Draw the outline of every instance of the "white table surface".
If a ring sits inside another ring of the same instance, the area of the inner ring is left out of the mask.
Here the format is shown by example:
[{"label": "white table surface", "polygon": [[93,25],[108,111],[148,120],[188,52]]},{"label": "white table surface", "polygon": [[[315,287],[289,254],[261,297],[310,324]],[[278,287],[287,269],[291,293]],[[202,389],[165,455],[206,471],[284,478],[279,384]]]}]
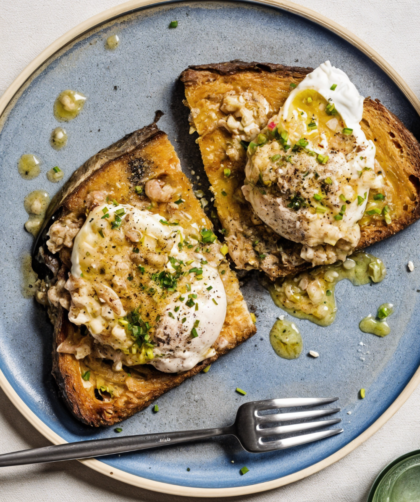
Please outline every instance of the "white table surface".
[{"label": "white table surface", "polygon": [[[394,458],[420,446],[420,387],[394,417],[373,437],[338,463],[315,475],[297,483],[269,492],[240,498],[244,500],[263,502],[365,502],[369,488],[378,472]],[[377,50],[403,77],[420,98],[420,67],[418,53],[420,46],[420,9],[417,0],[297,0],[298,3],[317,11],[349,29]],[[117,0],[0,0],[0,96],[23,69],[45,48],[65,32],[97,13],[124,2]],[[3,468],[0,472],[0,502],[13,502],[128,501],[172,502],[193,500],[157,494],[126,485],[97,473],[75,461],[48,465]],[[0,453],[50,444],[19,414],[0,388]]]}]

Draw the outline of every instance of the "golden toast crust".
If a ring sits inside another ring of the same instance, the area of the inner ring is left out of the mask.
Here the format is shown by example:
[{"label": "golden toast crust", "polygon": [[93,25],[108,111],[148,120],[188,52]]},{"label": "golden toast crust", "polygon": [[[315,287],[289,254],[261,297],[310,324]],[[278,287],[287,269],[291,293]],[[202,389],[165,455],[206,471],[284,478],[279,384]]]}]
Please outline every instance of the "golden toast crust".
[{"label": "golden toast crust", "polygon": [[[227,296],[228,304],[225,322],[219,337],[214,345],[217,355],[200,363],[189,371],[179,374],[163,373],[149,366],[137,366],[118,372],[112,371],[112,365],[101,359],[95,359],[91,356],[78,361],[73,354],[57,353],[57,347],[63,342],[78,344],[82,336],[79,328],[69,322],[66,309],[59,307],[55,313],[53,359],[53,373],[67,406],[76,418],[91,426],[113,425],[146,408],[159,396],[182,383],[186,379],[197,374],[205,367],[253,335],[256,329],[239,288],[238,279],[224,261],[219,269],[226,271],[222,278]],[[207,228],[212,228],[193,192],[191,184],[183,173],[177,156],[166,135],[154,124],[139,131],[104,150],[90,160],[75,173],[56,201],[56,206],[52,212],[56,215],[64,215],[70,212],[86,216],[86,199],[89,192],[101,190],[110,192],[121,203],[136,203],[140,197],[133,187],[152,178],[164,178],[165,182],[175,187],[184,201],[184,211],[191,215],[202,226],[204,220]],[[98,381],[111,384],[116,393],[105,397],[96,391]],[[151,210],[157,212],[169,220],[171,215],[168,203],[160,203]],[[67,278],[68,268],[61,262],[58,278]],[[91,374],[88,383],[81,378],[88,370]]]},{"label": "golden toast crust", "polygon": [[[258,92],[269,102],[273,115],[277,113],[290,92],[290,84],[297,84],[313,69],[286,66],[267,63],[233,61],[225,63],[191,66],[179,76],[185,86],[186,102],[191,111],[191,123],[199,134],[199,143],[205,170],[211,183],[220,220],[227,233],[230,254],[238,269],[255,269],[263,271],[272,279],[296,273],[312,266],[299,259],[300,245],[279,237],[258,219],[247,202],[241,196],[240,189],[244,181],[244,171],[247,158],[244,150],[237,161],[227,158],[226,153],[231,137],[227,131],[217,126],[217,122],[222,116],[219,107],[225,93],[233,90],[239,92]],[[364,222],[361,238],[357,249],[361,249],[395,234],[420,218],[420,148],[416,139],[405,127],[402,122],[378,101],[365,98],[362,127],[368,139],[374,140],[377,150],[377,158],[386,173],[398,179],[400,190],[398,197],[399,214],[389,226],[374,220]],[[233,174],[227,181],[223,176],[224,168],[229,168]],[[258,249],[254,248],[258,241]],[[215,118],[210,119],[212,113]]]}]

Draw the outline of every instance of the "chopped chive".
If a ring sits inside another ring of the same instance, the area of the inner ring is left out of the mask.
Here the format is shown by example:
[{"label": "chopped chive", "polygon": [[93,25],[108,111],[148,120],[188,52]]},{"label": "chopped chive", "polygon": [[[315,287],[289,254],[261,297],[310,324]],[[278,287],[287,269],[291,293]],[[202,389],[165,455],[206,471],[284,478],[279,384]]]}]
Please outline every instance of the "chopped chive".
[{"label": "chopped chive", "polygon": [[346,198],[344,195],[345,194],[340,194],[339,198],[344,202],[346,202],[347,199]]},{"label": "chopped chive", "polygon": [[337,88],[337,84],[333,84],[330,88],[330,90],[334,90],[333,91]]},{"label": "chopped chive", "polygon": [[177,312],[180,310],[180,306],[178,306],[174,308],[174,311]]},{"label": "chopped chive", "polygon": [[332,294],[331,290],[328,289],[326,292],[327,297],[328,296],[331,296]]},{"label": "chopped chive", "polygon": [[378,208],[376,208],[366,211],[367,214],[371,216],[376,215],[380,215],[382,211]]},{"label": "chopped chive", "polygon": [[377,193],[379,194],[375,194],[373,198],[375,199],[373,200],[384,200],[385,198],[385,196],[381,193]]},{"label": "chopped chive", "polygon": [[109,210],[108,209],[107,207],[106,207],[102,209],[103,214],[107,214]]},{"label": "chopped chive", "polygon": [[186,322],[187,319],[188,318],[184,317],[181,322],[184,323]]},{"label": "chopped chive", "polygon": [[298,140],[296,144],[297,145],[300,147],[304,148],[310,143],[304,138],[302,138]]},{"label": "chopped chive", "polygon": [[82,375],[83,380],[88,381],[89,381],[90,377],[90,372],[89,370],[85,372]]},{"label": "chopped chive", "polygon": [[317,124],[314,122],[312,122],[308,124],[308,128],[311,129],[315,129],[317,128]]},{"label": "chopped chive", "polygon": [[332,179],[329,177],[328,176],[325,180],[325,183],[329,185],[333,184],[332,183]]},{"label": "chopped chive", "polygon": [[342,205],[341,207],[341,211],[339,212],[344,213],[346,210],[346,205]]},{"label": "chopped chive", "polygon": [[297,87],[297,84],[293,83],[290,83],[290,88],[293,89]]},{"label": "chopped chive", "polygon": [[235,391],[240,394],[242,395],[246,395],[247,394],[246,391],[243,390],[239,388],[236,388]]},{"label": "chopped chive", "polygon": [[102,238],[104,238],[104,234],[102,229],[100,229],[98,233],[99,233]]},{"label": "chopped chive", "polygon": [[172,312],[169,312],[168,315],[170,317],[173,319],[175,319],[175,318]]},{"label": "chopped chive", "polygon": [[138,268],[142,274],[143,273],[145,272],[145,267],[141,265],[138,265]]},{"label": "chopped chive", "polygon": [[349,128],[345,128],[342,130],[342,134],[347,135],[351,135],[353,133],[353,129]]},{"label": "chopped chive", "polygon": [[239,472],[240,472],[241,475],[243,475],[249,472],[249,469],[245,466],[241,468]]},{"label": "chopped chive", "polygon": [[117,433],[120,433],[124,430],[121,428],[116,428],[113,430]]},{"label": "chopped chive", "polygon": [[281,158],[281,155],[279,154],[277,154],[273,156],[269,159],[274,162],[275,162]]},{"label": "chopped chive", "polygon": [[133,247],[133,252],[135,253],[139,253],[139,248],[135,247],[134,249]]},{"label": "chopped chive", "polygon": [[156,403],[153,408],[153,412],[156,413],[159,411],[159,407]]},{"label": "chopped chive", "polygon": [[363,388],[359,391],[359,395],[361,399],[364,399],[366,394],[366,392],[364,388]]},{"label": "chopped chive", "polygon": [[125,210],[126,209],[122,208],[120,209],[119,209],[115,211],[115,215],[119,216],[123,216],[125,214]]},{"label": "chopped chive", "polygon": [[135,192],[138,194],[142,194],[143,192],[143,187],[141,186],[136,186],[135,188]]},{"label": "chopped chive", "polygon": [[[321,164],[326,164],[328,162],[329,158],[327,155],[318,154],[317,157],[317,161]],[[328,179],[330,179],[331,178],[327,178],[326,183]]]},{"label": "chopped chive", "polygon": [[390,308],[386,307],[382,307],[378,309],[377,314],[378,319],[384,319],[391,315],[393,311]]},{"label": "chopped chive", "polygon": [[223,188],[221,192],[222,196],[227,196],[227,193]]},{"label": "chopped chive", "polygon": [[210,290],[214,288],[211,286],[210,286],[206,288],[209,292]]},{"label": "chopped chive", "polygon": [[213,298],[212,299],[213,303],[216,305],[218,305],[217,301]]},{"label": "chopped chive", "polygon": [[231,170],[229,168],[225,168],[223,172],[224,172],[224,176],[226,177],[230,177],[231,173]]},{"label": "chopped chive", "polygon": [[181,198],[179,199],[176,201],[175,200],[175,204],[179,205],[180,204],[186,202]]},{"label": "chopped chive", "polygon": [[187,306],[191,308],[192,307],[195,305],[195,301],[194,303],[193,299],[190,298],[185,304]]},{"label": "chopped chive", "polygon": [[191,286],[188,282],[186,285],[187,291],[191,291]]},{"label": "chopped chive", "polygon": [[333,115],[337,113],[335,109],[335,107],[334,103],[329,103],[326,107],[326,113],[329,115]]},{"label": "chopped chive", "polygon": [[203,370],[203,373],[206,373],[210,370],[211,366],[212,365],[210,365],[206,366]]},{"label": "chopped chive", "polygon": [[334,216],[334,219],[337,221],[339,221],[343,219],[343,215],[342,214],[338,214]]},{"label": "chopped chive", "polygon": [[110,214],[109,216],[109,213],[105,213],[107,214],[103,214],[105,215],[100,218],[103,219],[109,218]]},{"label": "chopped chive", "polygon": [[313,198],[318,201],[321,201],[322,200],[322,196],[318,194],[314,194]]},{"label": "chopped chive", "polygon": [[196,328],[193,328],[191,332],[191,336],[194,338],[198,337],[199,336],[197,331]]},{"label": "chopped chive", "polygon": [[118,206],[120,204],[114,199],[112,199],[112,203],[114,206]]},{"label": "chopped chive", "polygon": [[221,275],[225,275],[226,271],[227,270],[222,270],[221,273]]},{"label": "chopped chive", "polygon": [[176,21],[171,21],[169,24],[169,28],[173,29],[178,27],[178,21],[174,20]]},{"label": "chopped chive", "polygon": [[362,205],[365,200],[365,198],[360,196],[357,196],[358,205],[360,205],[358,206]]},{"label": "chopped chive", "polygon": [[56,167],[53,167],[53,171],[56,173],[62,172],[61,171],[61,170],[58,166],[54,166]]}]

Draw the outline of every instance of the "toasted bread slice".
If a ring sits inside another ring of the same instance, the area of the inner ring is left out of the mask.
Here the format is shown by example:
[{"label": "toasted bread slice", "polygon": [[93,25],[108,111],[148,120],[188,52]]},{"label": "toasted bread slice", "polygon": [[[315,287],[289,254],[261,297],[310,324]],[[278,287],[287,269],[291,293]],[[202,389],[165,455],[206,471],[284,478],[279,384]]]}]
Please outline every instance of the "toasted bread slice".
[{"label": "toasted bread slice", "polygon": [[[276,115],[291,91],[312,69],[285,66],[266,63],[246,63],[239,61],[231,62],[190,67],[181,74],[181,79],[185,86],[186,102],[191,111],[190,120],[192,131],[196,130],[199,136],[198,140],[205,169],[211,184],[219,217],[225,231],[231,257],[239,269],[264,271],[272,280],[294,273],[312,266],[300,258],[301,245],[282,238],[261,221],[244,198],[241,191],[244,182],[247,157],[245,149],[233,144],[232,134],[218,124],[227,116],[219,109],[227,92],[248,93],[263,97],[270,104],[264,125],[272,115]],[[388,181],[392,195],[390,205],[392,216],[392,224],[387,224],[382,216],[364,216],[360,222],[361,236],[357,250],[380,241],[402,230],[420,217],[420,148],[416,139],[395,116],[378,101],[365,98],[362,128],[367,138],[375,142],[377,159]]]},{"label": "toasted bread slice", "polygon": [[[41,245],[40,254],[43,260],[54,273],[54,277],[47,281],[50,315],[54,323],[53,373],[66,404],[77,419],[91,426],[113,425],[142,410],[158,397],[197,373],[255,333],[256,329],[239,288],[238,280],[225,260],[219,267],[219,271],[226,270],[221,275],[227,297],[227,313],[222,330],[213,347],[217,354],[200,363],[190,370],[179,374],[163,373],[147,365],[131,366],[129,370],[115,371],[107,360],[90,356],[76,360],[77,347],[91,336],[69,321],[64,299],[59,299],[60,285],[62,290],[70,268],[70,241],[58,253],[51,253],[45,244],[46,232],[53,221],[79,221],[79,225],[86,219],[89,194],[104,192],[121,204],[143,205],[169,220],[173,218],[174,204],[170,202],[154,204],[152,209],[146,195],[136,193],[135,187],[151,179],[164,179],[184,200],[182,210],[188,221],[202,227],[211,228],[211,224],[194,195],[189,181],[182,171],[179,160],[165,133],[153,124],[127,136],[118,142],[94,156],[75,172],[64,188],[55,198],[49,212],[50,219],[36,247]],[[56,351],[60,345],[66,353]],[[72,240],[77,232],[77,228],[70,236]],[[182,215],[176,214],[177,219],[182,220]]]}]

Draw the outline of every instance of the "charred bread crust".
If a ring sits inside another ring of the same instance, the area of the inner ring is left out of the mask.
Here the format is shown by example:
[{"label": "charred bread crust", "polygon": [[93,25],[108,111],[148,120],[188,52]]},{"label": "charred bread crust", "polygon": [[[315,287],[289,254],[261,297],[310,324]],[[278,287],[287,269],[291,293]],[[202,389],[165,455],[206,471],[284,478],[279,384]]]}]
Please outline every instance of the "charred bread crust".
[{"label": "charred bread crust", "polygon": [[[64,402],[73,415],[82,422],[93,427],[114,425],[149,406],[156,398],[179,385],[185,380],[197,374],[220,357],[252,336],[257,331],[241,294],[236,276],[226,264],[226,272],[222,277],[228,301],[226,319],[219,337],[214,345],[216,355],[200,363],[189,371],[178,374],[163,373],[149,366],[133,366],[129,376],[124,372],[114,372],[108,361],[91,357],[79,360],[72,354],[58,352],[57,347],[69,337],[80,336],[78,329],[68,319],[66,310],[59,306],[54,313],[53,374]],[[78,210],[83,214],[86,194],[93,187],[107,182],[111,176],[126,168],[128,182],[136,184],[141,179],[149,179],[155,175],[176,178],[184,189],[182,195],[186,203],[199,218],[205,218],[210,229],[212,224],[207,219],[192,191],[191,184],[181,170],[176,154],[164,133],[153,124],[126,137],[121,141],[102,151],[87,162],[73,175],[67,187],[57,199],[53,213],[57,214]],[[117,381],[122,389],[115,399],[105,399],[83,381],[81,367],[82,361],[91,373],[90,380],[95,380],[97,375],[103,375],[112,382]],[[64,263],[60,263],[58,278],[66,279],[68,271]],[[168,153],[164,159],[159,158],[159,151]]]},{"label": "charred bread crust", "polygon": [[192,65],[188,67],[188,69],[183,71],[180,77],[181,81],[187,86],[196,82],[200,75],[196,72],[208,72],[217,74],[223,76],[233,75],[241,72],[270,73],[275,73],[294,78],[297,78],[305,76],[313,70],[313,68],[295,67],[287,66],[279,64],[251,62],[249,63],[239,60],[231,60],[233,61],[223,63],[200,65]]},{"label": "charred bread crust", "polygon": [[[367,225],[361,229],[361,239],[357,251],[398,233],[420,217],[420,147],[418,141],[399,119],[377,100],[365,98],[362,127],[368,138],[375,142],[376,147],[383,148],[387,154],[387,161],[392,162],[399,172],[405,183],[412,186],[415,197],[410,205],[398,219],[393,219],[392,224],[385,226]],[[297,83],[314,69],[308,68],[292,67],[268,63],[246,62],[236,60],[224,63],[190,66],[180,75],[180,80],[184,83],[188,108],[194,107],[188,98],[202,86],[206,89],[205,98],[220,94],[219,84],[226,86],[231,81],[242,78],[239,85],[243,90],[247,90],[247,84],[265,74],[278,79],[280,83],[285,80]],[[239,269],[259,268],[273,280],[279,277],[295,274],[312,266],[307,263],[296,264],[290,263],[281,263],[277,266],[266,267],[262,264],[258,267],[243,267],[232,255],[231,257]],[[298,256],[300,252],[300,245],[275,236],[265,236],[266,240],[277,241],[284,251]],[[242,225],[250,224],[250,209],[243,206],[231,219],[237,218]],[[270,101],[268,94],[273,98],[273,89],[260,88],[259,92]],[[202,150],[204,166],[209,178],[215,167],[206,164],[204,153]],[[248,244],[247,239],[241,234],[242,242]],[[226,218],[221,217],[222,225],[226,222]],[[247,159],[243,159],[242,171]],[[274,113],[278,112],[279,107],[275,107]],[[204,138],[203,134],[199,141]]]}]

